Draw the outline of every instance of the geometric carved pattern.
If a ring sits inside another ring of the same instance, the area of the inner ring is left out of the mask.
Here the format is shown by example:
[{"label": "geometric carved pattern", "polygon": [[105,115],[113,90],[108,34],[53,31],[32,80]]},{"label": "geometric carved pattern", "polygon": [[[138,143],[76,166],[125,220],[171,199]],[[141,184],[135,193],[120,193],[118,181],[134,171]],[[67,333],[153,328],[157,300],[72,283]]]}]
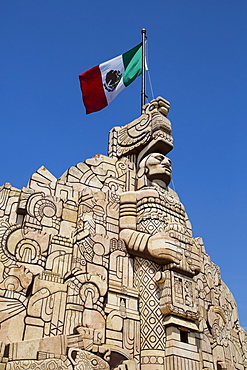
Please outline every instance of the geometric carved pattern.
[{"label": "geometric carved pattern", "polygon": [[141,347],[143,350],[150,349],[158,349],[160,350],[165,349],[165,330],[163,324],[163,318],[159,306],[159,289],[155,281],[154,277],[161,267],[154,262],[140,258],[136,258],[134,267],[135,273],[135,286],[139,292],[139,299],[141,334]]},{"label": "geometric carved pattern", "polygon": [[26,370],[30,369],[35,370],[61,370],[70,369],[72,370],[72,366],[67,363],[68,364],[62,363],[64,362],[59,359],[45,359],[47,360],[39,361],[30,360],[20,361],[15,361],[7,363],[6,370]]},{"label": "geometric carved pattern", "polygon": [[153,235],[159,232],[160,232],[164,231],[165,227],[164,223],[163,223],[158,219],[153,219],[147,218],[147,220],[142,221],[139,227],[139,231],[145,232],[150,234]]}]

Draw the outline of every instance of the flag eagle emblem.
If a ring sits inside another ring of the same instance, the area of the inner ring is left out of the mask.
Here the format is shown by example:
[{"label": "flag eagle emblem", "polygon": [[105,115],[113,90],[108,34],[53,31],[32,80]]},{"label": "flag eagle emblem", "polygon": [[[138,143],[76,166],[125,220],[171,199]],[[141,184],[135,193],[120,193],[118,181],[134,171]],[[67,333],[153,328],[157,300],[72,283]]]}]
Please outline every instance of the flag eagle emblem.
[{"label": "flag eagle emblem", "polygon": [[122,73],[118,70],[110,70],[106,75],[104,86],[107,91],[110,92],[114,91],[116,88],[121,79],[122,75]]}]

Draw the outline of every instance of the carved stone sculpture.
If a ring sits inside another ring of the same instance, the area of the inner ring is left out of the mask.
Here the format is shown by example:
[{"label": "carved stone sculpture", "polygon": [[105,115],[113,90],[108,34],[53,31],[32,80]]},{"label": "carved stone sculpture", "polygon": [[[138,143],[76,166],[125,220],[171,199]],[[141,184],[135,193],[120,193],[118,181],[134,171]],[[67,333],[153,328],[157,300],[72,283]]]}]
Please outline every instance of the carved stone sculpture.
[{"label": "carved stone sculpture", "polygon": [[109,156],[98,155],[70,168],[57,180],[44,166],[31,176],[28,186],[19,190],[6,183],[0,189],[0,370],[50,369],[127,370],[192,370],[247,369],[247,333],[240,327],[235,300],[221,279],[219,269],[207,255],[201,238],[193,238],[191,226],[184,208],[177,195],[169,186],[172,170],[167,154],[172,149],[171,124],[167,117],[170,105],[167,101],[159,97],[144,107],[142,116],[127,125],[111,129],[109,140]]}]

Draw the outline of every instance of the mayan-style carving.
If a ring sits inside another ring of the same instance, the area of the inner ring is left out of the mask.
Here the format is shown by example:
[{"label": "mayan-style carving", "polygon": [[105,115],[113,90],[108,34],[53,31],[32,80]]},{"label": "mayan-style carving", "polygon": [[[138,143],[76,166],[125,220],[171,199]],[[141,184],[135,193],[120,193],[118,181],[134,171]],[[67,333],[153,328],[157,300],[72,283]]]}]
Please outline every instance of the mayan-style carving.
[{"label": "mayan-style carving", "polygon": [[157,98],[143,108],[143,114],[131,123],[111,130],[109,140],[109,156],[98,155],[70,168],[57,180],[45,167],[41,167],[31,176],[28,186],[19,190],[6,183],[0,189],[0,370],[50,369],[89,370],[190,370],[247,369],[247,334],[239,325],[236,304],[230,291],[221,280],[219,268],[209,259],[201,238],[194,238],[190,222],[178,195],[169,187],[172,171],[171,160],[166,156],[172,148],[171,124],[167,117],[170,105],[164,98]]},{"label": "mayan-style carving", "polygon": [[173,147],[173,140],[171,136],[171,123],[166,117],[169,111],[170,103],[162,98],[160,97],[143,107],[143,113],[141,117],[122,127],[115,127],[110,131],[109,142],[109,156],[115,158],[128,157],[132,154],[132,160],[137,157],[143,157],[144,153],[153,152],[158,148],[160,153],[167,154]]}]

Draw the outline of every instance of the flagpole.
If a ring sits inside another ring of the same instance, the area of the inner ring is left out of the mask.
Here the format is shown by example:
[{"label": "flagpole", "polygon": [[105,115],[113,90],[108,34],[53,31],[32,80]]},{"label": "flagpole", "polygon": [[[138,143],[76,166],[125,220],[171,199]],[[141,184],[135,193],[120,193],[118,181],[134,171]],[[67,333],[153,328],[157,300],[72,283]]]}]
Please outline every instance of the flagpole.
[{"label": "flagpole", "polygon": [[144,104],[145,106],[146,90],[145,72],[145,68],[146,60],[145,62],[146,51],[146,47],[145,43],[146,39],[146,29],[144,28],[141,30],[142,34],[142,82],[141,99],[141,113],[142,115],[142,111]]}]

